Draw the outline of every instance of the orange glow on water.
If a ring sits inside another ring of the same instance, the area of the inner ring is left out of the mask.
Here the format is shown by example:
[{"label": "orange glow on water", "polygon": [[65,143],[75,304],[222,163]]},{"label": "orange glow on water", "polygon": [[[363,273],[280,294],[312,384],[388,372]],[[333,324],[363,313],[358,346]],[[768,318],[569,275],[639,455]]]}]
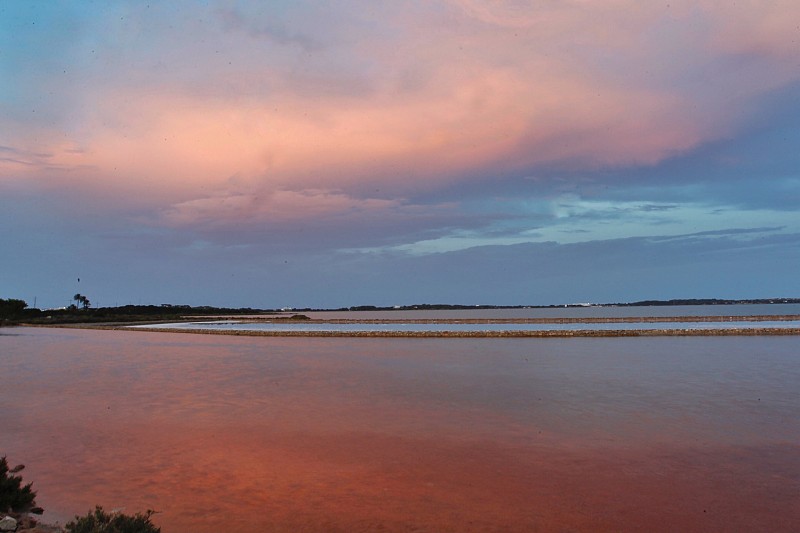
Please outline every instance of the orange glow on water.
[{"label": "orange glow on water", "polygon": [[[13,462],[26,462],[25,479],[34,483],[48,519],[63,521],[98,504],[131,512],[152,508],[165,531],[251,531],[405,531],[413,529],[440,531],[665,530],[700,531],[738,528],[790,531],[800,517],[795,498],[800,465],[796,398],[791,391],[798,368],[789,356],[792,338],[607,340],[565,341],[220,338],[193,335],[28,329],[17,329],[18,336],[1,336],[0,371],[16,378],[0,391],[2,401],[0,449]],[[751,343],[770,344],[758,365],[747,352]],[[722,343],[726,358],[714,355],[703,342]]]}]

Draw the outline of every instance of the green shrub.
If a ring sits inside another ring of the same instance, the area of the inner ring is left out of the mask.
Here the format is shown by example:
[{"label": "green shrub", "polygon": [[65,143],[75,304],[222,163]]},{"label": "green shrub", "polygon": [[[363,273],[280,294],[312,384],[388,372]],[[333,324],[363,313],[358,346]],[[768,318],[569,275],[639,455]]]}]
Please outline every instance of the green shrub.
[{"label": "green shrub", "polygon": [[149,510],[142,514],[138,513],[132,516],[119,513],[107,513],[98,505],[94,511],[82,517],[76,516],[74,521],[67,523],[65,527],[66,533],[160,533],[160,529],[151,523],[150,519],[154,512]]},{"label": "green shrub", "polygon": [[24,468],[23,466],[18,466],[13,469],[9,469],[7,459],[4,455],[0,460],[0,512],[27,512],[35,505],[34,501],[36,494],[31,488],[32,484],[22,485],[22,477],[14,474]]}]

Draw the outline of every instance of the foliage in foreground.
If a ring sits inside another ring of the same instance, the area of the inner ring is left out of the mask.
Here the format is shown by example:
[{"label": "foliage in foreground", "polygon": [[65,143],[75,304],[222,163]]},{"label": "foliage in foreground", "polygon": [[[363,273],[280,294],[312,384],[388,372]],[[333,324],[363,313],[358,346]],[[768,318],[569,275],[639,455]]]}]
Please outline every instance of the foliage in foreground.
[{"label": "foliage in foreground", "polygon": [[0,460],[0,512],[27,512],[35,505],[34,501],[36,494],[31,488],[32,484],[22,485],[22,476],[14,475],[24,467],[20,465],[12,469],[9,468],[7,459],[4,455]]},{"label": "foliage in foreground", "polygon": [[97,506],[93,512],[89,512],[86,516],[80,517],[76,516],[74,521],[67,523],[65,527],[66,533],[160,533],[161,529],[153,525],[150,519],[154,512],[149,510],[144,513],[137,513],[132,516],[121,513],[106,513],[101,506]]}]

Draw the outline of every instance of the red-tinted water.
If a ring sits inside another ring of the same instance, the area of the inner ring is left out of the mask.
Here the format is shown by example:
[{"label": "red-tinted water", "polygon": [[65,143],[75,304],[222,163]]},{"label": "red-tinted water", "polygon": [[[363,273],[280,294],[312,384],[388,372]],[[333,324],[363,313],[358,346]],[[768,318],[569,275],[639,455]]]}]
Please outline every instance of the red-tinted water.
[{"label": "red-tinted water", "polygon": [[154,520],[168,532],[326,531],[794,531],[800,522],[800,343],[796,337],[570,339],[350,339],[252,338],[140,332],[25,329],[0,330],[0,451],[13,463],[26,462],[25,480],[34,482],[48,519],[64,521],[99,504],[132,512],[151,508],[162,512]]}]

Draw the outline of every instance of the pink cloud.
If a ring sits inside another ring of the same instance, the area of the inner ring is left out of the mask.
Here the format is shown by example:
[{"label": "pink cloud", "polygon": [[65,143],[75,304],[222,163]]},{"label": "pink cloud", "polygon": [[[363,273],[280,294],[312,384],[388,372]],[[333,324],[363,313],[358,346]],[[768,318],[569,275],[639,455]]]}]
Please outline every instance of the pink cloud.
[{"label": "pink cloud", "polygon": [[[771,90],[799,79],[796,23],[800,6],[788,1],[734,5],[727,2],[679,0],[657,6],[631,0],[557,2],[450,0],[402,10],[378,3],[358,19],[386,27],[388,38],[366,25],[342,29],[322,44],[297,46],[296,39],[273,39],[255,55],[249,52],[264,32],[234,32],[229,19],[223,26],[228,30],[210,34],[220,46],[200,48],[202,54],[216,47],[243,61],[239,72],[216,59],[188,74],[145,70],[144,61],[130,62],[142,69],[118,79],[138,81],[130,86],[97,72],[85,82],[83,104],[67,133],[41,131],[0,141],[21,153],[45,152],[48,156],[0,162],[0,179],[39,179],[53,187],[69,185],[104,189],[122,197],[152,205],[173,225],[210,217],[290,220],[297,213],[324,216],[353,209],[391,209],[395,201],[372,198],[404,197],[502,171],[550,165],[584,168],[649,164],[731,134],[748,112],[748,105]],[[741,71],[735,66],[706,69],[722,57],[752,53],[762,58],[751,70]],[[189,45],[169,50],[171,60],[201,66]],[[186,44],[195,36],[176,33],[169,38]]]},{"label": "pink cloud", "polygon": [[726,53],[757,54],[785,59],[791,62],[786,66],[792,66],[796,69],[796,62],[800,46],[800,27],[797,22],[800,18],[800,4],[792,0],[775,0],[768,2],[709,2],[705,9],[709,16],[718,15],[715,20],[712,43],[717,50]]}]

